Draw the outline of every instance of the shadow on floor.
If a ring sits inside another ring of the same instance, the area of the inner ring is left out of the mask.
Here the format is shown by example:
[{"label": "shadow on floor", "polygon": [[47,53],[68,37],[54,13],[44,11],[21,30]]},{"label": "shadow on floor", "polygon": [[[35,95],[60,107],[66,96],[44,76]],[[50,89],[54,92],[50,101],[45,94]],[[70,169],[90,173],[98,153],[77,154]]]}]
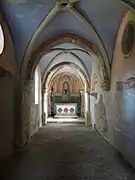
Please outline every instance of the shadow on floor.
[{"label": "shadow on floor", "polygon": [[76,180],[102,180],[100,179],[109,180],[135,180],[135,173],[133,169],[124,161],[120,154],[103,141],[101,139],[95,132],[93,132],[87,127],[83,125],[61,124],[52,124],[46,126],[42,128],[34,135],[29,143],[22,152],[17,152],[11,156],[6,159],[2,164],[0,171],[0,180],[55,180],[60,179],[67,180],[71,179]]}]

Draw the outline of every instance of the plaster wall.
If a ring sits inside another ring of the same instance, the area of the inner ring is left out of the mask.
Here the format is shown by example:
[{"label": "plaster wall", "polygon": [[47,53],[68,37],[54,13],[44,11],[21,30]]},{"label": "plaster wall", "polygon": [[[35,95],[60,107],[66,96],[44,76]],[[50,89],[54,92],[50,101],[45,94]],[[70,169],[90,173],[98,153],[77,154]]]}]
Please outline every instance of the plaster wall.
[{"label": "plaster wall", "polygon": [[98,93],[97,103],[94,109],[95,111],[95,115],[96,127],[98,131],[106,139],[119,151],[121,152],[127,161],[129,161],[135,168],[135,112],[135,57],[135,46],[132,54],[130,57],[125,58],[121,50],[121,42],[125,27],[128,21],[135,21],[135,15],[129,11],[124,18],[120,27],[117,38],[114,52],[112,68],[111,87],[111,92],[106,92]]},{"label": "plaster wall", "polygon": [[84,89],[83,85],[81,81],[76,75],[69,73],[63,73],[65,72],[62,73],[57,75],[52,81],[50,87],[51,85],[50,89],[52,89],[53,86],[53,93],[55,94],[59,94],[63,93],[63,84],[66,80],[68,82],[69,86],[69,92],[72,93],[78,93],[80,89]]}]

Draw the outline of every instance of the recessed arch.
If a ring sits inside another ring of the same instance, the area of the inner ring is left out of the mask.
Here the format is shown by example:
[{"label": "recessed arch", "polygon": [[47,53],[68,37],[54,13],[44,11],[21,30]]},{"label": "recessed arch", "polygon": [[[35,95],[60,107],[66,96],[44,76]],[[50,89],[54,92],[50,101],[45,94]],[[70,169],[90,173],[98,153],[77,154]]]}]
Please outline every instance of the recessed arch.
[{"label": "recessed arch", "polygon": [[71,69],[68,73],[68,71],[64,72],[60,71],[64,68],[61,68],[61,69],[56,72],[56,73],[52,78],[49,85],[47,85],[51,88],[49,89],[53,89],[53,93],[62,93],[63,91],[63,86],[64,82],[68,82],[69,86],[69,92],[72,93],[76,93],[76,89],[77,91],[79,86],[79,89],[84,89],[84,83],[81,78],[77,73],[76,74],[74,69],[71,73]]},{"label": "recessed arch", "polygon": [[74,67],[82,73],[85,78],[85,80],[86,78],[89,85],[89,76],[87,76],[86,72],[80,67],[73,62],[67,62],[69,61],[65,62],[62,62],[55,65],[45,73],[43,78],[42,81],[43,85],[44,83],[48,77],[51,73],[55,73],[57,70],[58,68],[58,70],[62,68],[61,67],[65,66],[65,65],[69,66],[73,66]]},{"label": "recessed arch", "polygon": [[[121,28],[122,26],[123,28],[123,22],[124,22],[126,17],[127,17],[129,13],[133,13],[131,14],[135,13],[135,5],[132,3],[128,2],[124,0],[120,0],[122,1],[120,2],[124,4],[126,8],[121,19],[117,32],[116,36],[115,40],[116,38],[115,42],[113,52],[112,67],[113,66],[113,62],[115,54],[116,45],[119,37],[119,32]],[[120,43],[121,49],[120,49],[122,52],[122,41],[125,29],[124,28],[122,35],[122,36],[119,41],[120,42],[121,40],[121,45]],[[131,49],[130,53],[126,55],[123,53],[123,57],[126,58],[128,58],[131,54],[132,56],[132,50],[134,49]],[[134,22],[132,18],[130,19],[128,19],[126,23],[126,25],[133,22],[134,25]],[[126,26],[125,27],[126,29]],[[111,70],[112,72],[112,69]]]},{"label": "recessed arch", "polygon": [[86,88],[87,90],[90,89],[90,79],[87,79],[86,75],[85,74],[82,69],[75,64],[74,63],[64,62],[65,63],[60,63],[54,66],[46,73],[43,83],[43,87],[46,87],[47,89],[47,84],[48,84],[51,78],[52,77],[53,77],[56,72],[63,66],[67,65],[70,66],[71,65],[75,67],[78,71],[80,77],[83,77],[82,82],[86,82]]},{"label": "recessed arch", "polygon": [[134,42],[135,36],[135,23],[133,21],[129,21],[126,25],[124,31],[121,44],[121,49],[125,57],[129,57],[132,53],[134,48],[134,44],[135,40]]},{"label": "recessed arch", "polygon": [[84,86],[85,86],[84,83],[86,82],[84,82],[82,77],[80,76],[83,74],[79,73],[81,74],[78,73],[76,68],[75,67],[73,71],[77,74],[74,74],[70,68],[71,68],[70,65],[66,65],[67,66],[69,67],[70,71],[69,72],[65,72],[64,74],[60,71],[65,68],[65,66],[64,64],[63,66],[58,67],[60,68],[55,68],[57,69],[53,72],[55,73],[52,73],[52,77],[50,81],[50,83],[53,83],[54,80],[57,75],[61,74],[60,82],[62,80],[64,76],[68,76],[73,84],[71,77],[70,79],[69,73],[71,75],[72,75],[76,76],[80,81],[83,85]]},{"label": "recessed arch", "polygon": [[[62,87],[60,86],[62,81],[63,81],[63,79],[66,79],[66,80],[64,80],[65,82],[63,83],[68,82],[69,83],[69,90],[71,92],[72,91],[73,83],[71,77],[70,77],[71,74],[69,73],[69,74],[66,74],[66,73],[65,74],[61,74],[60,78],[59,78],[58,86],[57,86],[57,91],[59,91],[59,89],[62,91],[62,88],[63,88],[63,84]],[[56,78],[59,74],[58,74],[55,77]],[[53,80],[54,83],[54,80]],[[68,80],[68,81],[67,81]],[[60,88],[61,88],[61,89]]]},{"label": "recessed arch", "polygon": [[[112,59],[111,61],[113,64],[113,60],[115,49],[116,43],[119,31],[120,28],[124,18],[128,12],[128,9],[126,9],[123,14],[122,18],[121,18],[116,32],[115,39],[113,47],[112,55]],[[112,68],[112,63],[111,66]],[[121,1],[122,1],[123,0],[121,0]]]}]

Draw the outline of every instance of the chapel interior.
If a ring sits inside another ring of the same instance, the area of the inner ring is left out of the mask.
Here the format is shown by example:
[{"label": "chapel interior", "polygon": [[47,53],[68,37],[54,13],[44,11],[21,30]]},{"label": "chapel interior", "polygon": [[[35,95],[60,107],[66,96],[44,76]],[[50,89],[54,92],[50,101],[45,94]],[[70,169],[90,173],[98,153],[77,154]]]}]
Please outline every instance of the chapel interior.
[{"label": "chapel interior", "polygon": [[97,180],[101,179],[110,180],[135,180],[135,68],[135,0],[1,0],[0,3],[0,180],[45,180],[68,179],[79,180],[89,179]]}]

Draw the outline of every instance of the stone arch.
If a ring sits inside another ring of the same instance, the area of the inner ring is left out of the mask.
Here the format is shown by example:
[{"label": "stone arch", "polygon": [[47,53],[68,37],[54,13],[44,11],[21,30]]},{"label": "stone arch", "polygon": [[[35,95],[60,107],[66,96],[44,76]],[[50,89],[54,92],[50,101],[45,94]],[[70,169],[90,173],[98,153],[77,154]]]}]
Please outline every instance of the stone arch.
[{"label": "stone arch", "polygon": [[130,1],[126,0],[120,0],[121,2],[122,3],[129,9],[134,12],[135,12],[135,4]]},{"label": "stone arch", "polygon": [[[67,54],[71,55],[71,59],[69,58],[70,59],[66,61],[67,64],[67,62],[72,63],[73,61],[73,64],[75,59],[76,61],[76,65],[78,65],[78,67],[79,67],[84,71],[86,72],[87,78],[89,78],[89,73],[84,63],[81,58],[80,58],[75,54],[70,52],[70,53]],[[65,51],[61,51],[63,52],[58,53],[50,62],[45,69],[43,74],[43,78],[42,79],[44,83],[44,78],[46,75],[46,71],[48,71],[48,69],[52,67],[53,66],[55,66],[52,64],[57,63],[58,65],[57,60],[57,58],[62,55],[64,55],[62,54],[66,52]],[[63,62],[64,64],[64,61],[62,61]],[[74,60],[71,60],[72,59]]]},{"label": "stone arch", "polygon": [[[62,84],[61,86],[62,83],[61,82],[65,76],[68,76],[68,78],[70,82],[70,84],[72,84],[72,80],[68,75],[64,74],[64,76],[61,72],[60,74],[56,74],[54,78],[52,80],[51,78],[48,86],[49,87],[54,87],[55,83],[57,83],[57,88],[55,88],[55,93],[58,92],[56,93],[60,92],[58,93],[62,92]],[[72,86],[69,87],[71,87],[70,90],[71,91]]]},{"label": "stone arch", "polygon": [[[65,77],[65,81],[67,77],[67,81],[69,78],[69,82],[68,80],[70,87],[70,93],[74,93],[73,92],[75,93],[75,89],[76,91],[78,84],[77,83],[79,80],[80,84],[83,84],[81,80],[80,82],[80,78],[73,74],[69,73],[69,74],[63,76],[62,80],[64,80]],[[76,83],[75,84],[75,82],[76,82]]]},{"label": "stone arch", "polygon": [[54,37],[45,42],[41,45],[39,47],[32,55],[30,59],[27,73],[27,77],[31,78],[30,77],[43,55],[44,55],[51,51],[52,48],[59,44],[67,42],[70,42],[78,45],[84,49],[89,52],[90,56],[92,56],[92,58],[98,62],[100,71],[101,86],[102,90],[107,91],[110,89],[110,66],[108,61],[108,65],[107,65],[98,49],[86,39],[83,37],[74,34],[70,34],[70,33],[68,34],[61,34]]},{"label": "stone arch", "polygon": [[[70,93],[75,93],[79,86],[79,89],[84,89],[84,85],[82,81],[79,76],[74,74],[70,72],[67,72],[63,74],[62,72],[57,72],[57,73],[50,83],[52,88],[52,85],[53,87],[53,92],[57,94],[58,93],[62,92],[62,84],[60,83],[62,78],[66,76],[68,76],[70,79]],[[49,84],[48,86],[50,86]]]},{"label": "stone arch", "polygon": [[[86,75],[81,68],[79,68],[76,64],[67,62],[63,62],[61,63],[60,63],[51,68],[45,75],[43,83],[43,87],[47,87],[48,81],[49,83],[48,79],[50,76],[50,74],[52,78],[53,74],[54,72],[55,74],[54,70],[56,70],[60,68],[61,66],[66,65],[73,65],[79,72],[80,70],[80,73],[84,78],[86,81],[87,88],[86,86],[87,91],[89,88],[90,90],[90,79],[87,78]],[[82,82],[83,84],[83,81]]]},{"label": "stone arch", "polygon": [[[67,72],[63,74],[64,73],[62,73],[58,71],[62,69],[62,67],[61,67],[56,71],[57,72],[52,75],[55,76],[53,79],[51,79],[48,86],[50,86],[50,84],[54,85],[52,84],[57,83],[57,88],[53,88],[55,89],[53,90],[56,91],[56,89],[58,90],[60,87],[60,86],[59,81],[64,77],[62,76],[68,75],[68,76],[70,79],[72,87],[71,88],[71,92],[75,92],[76,88],[74,80],[78,80],[79,82],[78,81],[79,87],[81,83],[82,84],[81,88],[82,90],[82,85],[84,90],[84,83],[80,76],[78,75],[79,74],[75,75],[70,72],[69,73]],[[59,80],[58,82],[58,78]]]},{"label": "stone arch", "polygon": [[[75,2],[66,2],[66,7],[65,5],[65,1],[59,2],[59,0],[57,0],[55,5],[48,14],[41,22],[33,34],[29,42],[25,52],[24,57],[21,68],[21,75],[22,77],[26,77],[26,75],[27,67],[31,58],[31,56],[33,53],[34,48],[36,48],[36,44],[38,37],[49,23],[52,21],[59,12],[63,12],[63,10],[68,12],[69,13],[73,14],[78,20],[82,22],[82,26],[83,25],[87,28],[92,30],[95,35],[95,39],[97,40],[98,46],[100,47],[100,51],[98,48],[98,52],[100,52],[104,58],[105,66],[106,64],[106,69],[108,73],[109,78],[110,76],[110,67],[108,55],[104,44],[97,30],[92,21],[87,19],[83,14],[82,11],[74,6],[77,3]],[[63,5],[64,3],[64,7]]]}]

